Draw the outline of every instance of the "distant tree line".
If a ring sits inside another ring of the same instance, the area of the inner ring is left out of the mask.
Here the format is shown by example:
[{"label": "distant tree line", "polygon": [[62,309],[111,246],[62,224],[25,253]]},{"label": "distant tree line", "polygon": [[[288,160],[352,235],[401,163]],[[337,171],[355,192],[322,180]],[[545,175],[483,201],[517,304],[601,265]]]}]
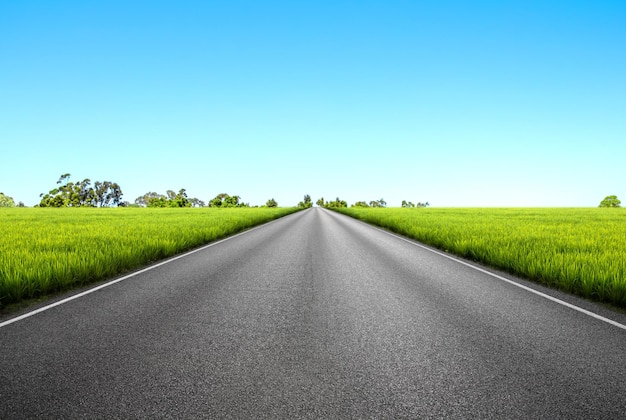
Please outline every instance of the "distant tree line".
[{"label": "distant tree line", "polygon": [[209,203],[209,207],[227,208],[240,207],[250,207],[248,203],[241,202],[241,197],[237,195],[230,195],[226,193],[220,193],[213,199]]},{"label": "distant tree line", "polygon": [[172,190],[167,190],[165,195],[159,194],[155,192],[149,192],[135,199],[135,206],[144,207],[156,207],[163,208],[167,207],[171,208],[188,207],[203,207],[205,203],[196,198],[189,198],[184,188],[181,188],[178,193]]},{"label": "distant tree line", "polygon": [[304,197],[303,201],[302,201],[298,203],[298,207],[303,208],[308,208],[312,207],[312,200],[310,195],[306,194]]},{"label": "distant tree line", "polygon": [[58,187],[52,189],[46,194],[40,194],[41,200],[38,207],[110,207],[123,205],[122,198],[122,191],[120,187],[117,183],[108,181],[96,181],[92,187],[90,179],[85,179],[79,182],[74,182],[70,181],[71,174],[67,173],[62,175],[57,182]]},{"label": "distant tree line", "polygon": [[429,203],[427,202],[423,203],[419,202],[416,204],[413,203],[409,201],[403,200],[401,204],[401,207],[406,208],[413,208],[418,207],[416,208],[428,207],[429,205]]},{"label": "distant tree line", "polygon": [[[70,181],[71,174],[67,173],[60,176],[56,187],[45,194],[40,194],[41,200],[35,207],[110,207],[123,206],[146,207],[204,207],[221,208],[250,207],[249,203],[242,202],[240,196],[221,193],[207,203],[195,197],[188,197],[185,189],[181,188],[178,192],[167,190],[165,194],[150,192],[136,198],[133,204],[122,200],[123,193],[119,184],[109,181],[97,181],[92,184],[90,179],[85,179],[79,182]],[[316,201],[317,206],[328,208],[348,207],[348,203],[338,197],[331,201],[325,201],[323,196]],[[377,200],[355,202],[351,207],[368,207],[383,208],[387,206],[386,201],[381,198]],[[598,207],[615,208],[621,207],[621,202],[616,195],[609,195],[602,200]],[[12,197],[0,192],[0,207],[25,207],[21,201],[17,205]],[[421,208],[430,206],[429,202],[414,202],[402,200],[401,207],[406,208]],[[313,206],[311,197],[307,193],[297,206],[301,208],[309,208]],[[276,200],[272,198],[266,202],[264,207],[278,207]]]},{"label": "distant tree line", "polygon": [[[182,189],[177,193],[171,190],[166,191],[166,195],[162,195],[152,192],[147,193],[139,197],[135,201],[135,206],[144,207],[200,207],[223,208],[251,207],[249,203],[242,202],[240,195],[231,195],[227,193],[221,193],[217,195],[207,203],[197,198],[191,198],[187,196],[185,189]],[[272,198],[266,202],[266,207],[277,207],[278,203]]]},{"label": "distant tree line", "polygon": [[[358,201],[351,205],[351,207],[367,207],[382,208],[387,207],[387,202],[382,198],[376,200],[372,200],[368,202],[364,201]],[[347,202],[338,198],[333,201],[325,201],[323,197],[316,202],[317,206],[329,208],[338,207],[348,207]],[[403,200],[400,207],[410,208],[421,207],[429,207],[429,202],[423,203],[419,202],[415,204],[409,201]]]},{"label": "distant tree line", "polygon": [[328,208],[335,208],[348,207],[347,201],[343,200],[342,200],[338,197],[333,201],[325,201],[323,197],[316,201],[316,204],[321,207]]},{"label": "distant tree line", "polygon": [[25,207],[24,202],[19,202],[16,206],[14,199],[11,197],[1,192],[0,193],[0,207]]},{"label": "distant tree line", "polygon": [[[117,206],[175,208],[196,207],[232,208],[237,207],[250,207],[249,203],[242,202],[240,196],[221,193],[207,203],[197,198],[187,196],[186,189],[182,188],[177,192],[168,189],[164,195],[156,192],[148,192],[141,196],[136,198],[133,204],[122,200],[123,193],[119,184],[109,181],[96,181],[92,186],[91,179],[85,179],[79,182],[70,181],[71,175],[67,173],[60,176],[56,186],[47,193],[40,194],[41,200],[35,207],[119,207]],[[16,207],[15,202],[12,198],[0,192],[0,207]],[[272,198],[266,202],[266,207],[278,207],[277,201]],[[307,202],[306,195],[305,202],[298,205],[310,205],[310,195]],[[21,201],[18,206],[25,207]]]}]

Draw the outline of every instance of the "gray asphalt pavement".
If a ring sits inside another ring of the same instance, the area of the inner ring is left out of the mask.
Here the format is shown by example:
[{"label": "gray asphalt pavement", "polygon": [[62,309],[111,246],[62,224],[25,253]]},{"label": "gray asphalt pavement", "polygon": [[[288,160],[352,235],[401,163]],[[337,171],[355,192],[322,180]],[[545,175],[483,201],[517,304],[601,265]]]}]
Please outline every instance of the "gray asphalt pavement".
[{"label": "gray asphalt pavement", "polygon": [[551,301],[347,217],[321,209],[311,209],[284,218],[74,300],[0,328],[0,419],[29,418],[376,418],[613,419],[626,418],[626,331]]}]

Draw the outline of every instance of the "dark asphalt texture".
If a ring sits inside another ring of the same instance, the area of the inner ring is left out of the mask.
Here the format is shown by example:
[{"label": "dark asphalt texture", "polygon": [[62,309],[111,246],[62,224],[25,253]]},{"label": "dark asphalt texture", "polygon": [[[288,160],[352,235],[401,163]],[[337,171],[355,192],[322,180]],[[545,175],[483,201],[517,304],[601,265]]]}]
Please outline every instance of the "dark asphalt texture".
[{"label": "dark asphalt texture", "polygon": [[626,331],[558,304],[344,216],[321,209],[310,209],[284,218],[54,308],[0,328],[0,419],[37,418],[101,418],[309,418],[342,419],[346,418],[611,419],[626,418]]}]

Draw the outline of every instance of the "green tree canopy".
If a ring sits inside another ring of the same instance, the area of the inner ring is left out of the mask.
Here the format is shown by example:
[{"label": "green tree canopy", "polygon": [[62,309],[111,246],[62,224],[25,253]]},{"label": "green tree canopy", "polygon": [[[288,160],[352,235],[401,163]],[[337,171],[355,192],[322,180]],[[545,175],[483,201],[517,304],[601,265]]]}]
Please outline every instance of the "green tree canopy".
[{"label": "green tree canopy", "polygon": [[214,199],[210,200],[209,205],[210,207],[214,207],[218,208],[223,207],[223,208],[244,207],[249,207],[249,204],[241,202],[241,197],[237,195],[230,195],[226,193],[219,193]]},{"label": "green tree canopy", "polygon": [[304,200],[298,203],[298,207],[303,208],[308,208],[312,207],[312,201],[311,196],[307,194],[307,195],[304,196]]},{"label": "green tree canopy", "polygon": [[13,198],[8,196],[1,192],[0,193],[0,207],[15,207],[15,203]]},{"label": "green tree canopy", "polygon": [[351,206],[354,207],[369,207],[369,205],[364,201],[357,201]]},{"label": "green tree canopy", "polygon": [[59,186],[51,190],[46,194],[40,194],[41,200],[39,206],[42,207],[101,207],[120,206],[122,203],[122,191],[120,186],[116,182],[103,181],[105,182],[96,181],[93,187],[91,185],[91,179],[86,179],[75,183],[70,180],[71,175],[67,173],[62,175],[57,182]]},{"label": "green tree canopy", "polygon": [[270,198],[266,203],[266,207],[278,207],[278,204],[274,198]]},{"label": "green tree canopy", "polygon": [[136,198],[134,203],[142,207],[147,207],[149,204],[151,200],[161,198],[166,199],[166,197],[162,195],[155,192],[149,192],[141,196]]},{"label": "green tree canopy", "polygon": [[144,207],[167,207],[171,208],[192,207],[200,207],[204,206],[204,202],[196,198],[189,198],[184,188],[181,188],[177,193],[173,190],[167,190],[165,195],[159,194],[155,192],[149,192],[135,199],[135,204]]},{"label": "green tree canopy", "polygon": [[412,208],[416,207],[420,208],[421,207],[428,207],[429,205],[429,203],[427,202],[423,203],[421,202],[417,202],[419,203],[415,204],[409,201],[403,200],[401,206],[401,207],[406,208]]},{"label": "green tree canopy", "polygon": [[615,208],[620,207],[621,202],[617,197],[616,195],[612,195],[605,197],[601,202],[599,206],[600,207],[604,207]]},{"label": "green tree canopy", "polygon": [[345,200],[341,200],[338,196],[335,201],[326,202],[324,207],[329,208],[333,208],[348,207],[348,205],[346,201]]}]

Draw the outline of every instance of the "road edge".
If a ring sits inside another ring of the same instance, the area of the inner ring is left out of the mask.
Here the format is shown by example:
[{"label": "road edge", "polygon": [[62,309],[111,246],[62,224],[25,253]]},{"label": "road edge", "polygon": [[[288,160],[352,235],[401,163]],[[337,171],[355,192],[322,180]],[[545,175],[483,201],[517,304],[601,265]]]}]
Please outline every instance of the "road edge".
[{"label": "road edge", "polygon": [[204,250],[243,235],[285,219],[291,216],[304,213],[306,210],[301,211],[297,211],[261,224],[216,241],[168,258],[132,272],[121,277],[106,281],[104,283],[91,287],[86,290],[82,291],[32,310],[28,310],[20,315],[14,316],[9,315],[9,318],[0,322],[0,328],[4,327],[53,308],[80,298],[102,289],[118,283],[174,261]]},{"label": "road edge", "polygon": [[[507,283],[566,307],[626,331],[626,325],[614,320],[556,297],[535,289],[503,276],[465,260],[455,255],[449,254],[435,248],[426,245],[407,237],[402,236],[378,226],[363,221],[345,214],[324,209],[324,210],[350,219],[363,224],[371,228],[428,251],[436,254],[488,275],[499,280]],[[596,302],[590,301],[592,303],[597,304]]]}]

